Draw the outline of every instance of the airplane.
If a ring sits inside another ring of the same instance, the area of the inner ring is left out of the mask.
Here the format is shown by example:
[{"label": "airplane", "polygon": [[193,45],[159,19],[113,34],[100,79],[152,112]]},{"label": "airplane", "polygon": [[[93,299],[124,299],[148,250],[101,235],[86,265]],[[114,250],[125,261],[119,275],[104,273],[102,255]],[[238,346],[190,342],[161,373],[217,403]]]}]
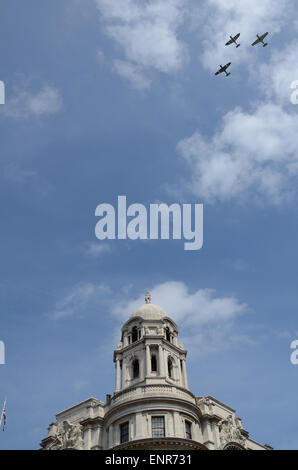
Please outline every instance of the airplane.
[{"label": "airplane", "polygon": [[226,76],[228,76],[232,73],[231,72],[227,73],[227,70],[228,68],[231,64],[231,62],[230,62],[225,65],[224,66],[220,65],[220,69],[214,74],[217,75],[221,73],[225,72]]},{"label": "airplane", "polygon": [[237,48],[241,45],[237,43],[237,39],[240,37],[240,33],[239,33],[234,36],[235,37],[230,36],[230,40],[225,44],[227,46],[232,44],[235,43],[236,47]]},{"label": "airplane", "polygon": [[268,45],[268,43],[264,43],[265,36],[266,37],[269,33],[267,32],[260,36],[258,34],[257,37],[258,38],[253,44],[252,42],[252,46],[254,46],[258,44],[258,43],[262,43],[264,47]]}]

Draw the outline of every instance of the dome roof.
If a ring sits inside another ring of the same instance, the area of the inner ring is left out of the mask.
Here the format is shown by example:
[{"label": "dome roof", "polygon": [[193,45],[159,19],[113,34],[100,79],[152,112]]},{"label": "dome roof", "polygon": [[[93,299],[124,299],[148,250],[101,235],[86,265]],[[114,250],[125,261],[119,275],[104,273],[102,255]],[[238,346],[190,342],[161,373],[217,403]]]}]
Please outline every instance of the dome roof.
[{"label": "dome roof", "polygon": [[131,318],[136,317],[140,317],[147,320],[158,320],[163,318],[167,316],[165,312],[162,309],[162,308],[156,305],[152,304],[145,304],[139,307],[132,313]]},{"label": "dome roof", "polygon": [[156,305],[151,303],[151,297],[149,293],[147,293],[145,299],[146,303],[137,308],[132,314],[130,318],[130,319],[136,317],[140,317],[146,320],[157,320],[165,318],[167,315],[162,308]]}]

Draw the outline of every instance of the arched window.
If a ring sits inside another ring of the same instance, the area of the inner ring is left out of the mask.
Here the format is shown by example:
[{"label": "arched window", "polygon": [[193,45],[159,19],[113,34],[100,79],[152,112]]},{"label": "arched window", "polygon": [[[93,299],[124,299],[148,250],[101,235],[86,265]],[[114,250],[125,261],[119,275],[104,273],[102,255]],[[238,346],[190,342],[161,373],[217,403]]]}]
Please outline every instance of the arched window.
[{"label": "arched window", "polygon": [[136,326],[134,328],[133,326],[132,333],[132,342],[136,342],[138,339],[138,330]]},{"label": "arched window", "polygon": [[171,336],[169,327],[167,327],[166,330],[166,340],[170,342],[171,340]]},{"label": "arched window", "polygon": [[133,374],[133,379],[138,378],[139,376],[139,363],[138,359],[135,359],[132,364]]},{"label": "arched window", "polygon": [[157,361],[156,356],[154,353],[151,357],[151,370],[152,372],[156,372],[157,370]]},{"label": "arched window", "polygon": [[168,362],[168,374],[169,378],[172,378],[173,376],[173,363],[171,359],[169,357]]}]

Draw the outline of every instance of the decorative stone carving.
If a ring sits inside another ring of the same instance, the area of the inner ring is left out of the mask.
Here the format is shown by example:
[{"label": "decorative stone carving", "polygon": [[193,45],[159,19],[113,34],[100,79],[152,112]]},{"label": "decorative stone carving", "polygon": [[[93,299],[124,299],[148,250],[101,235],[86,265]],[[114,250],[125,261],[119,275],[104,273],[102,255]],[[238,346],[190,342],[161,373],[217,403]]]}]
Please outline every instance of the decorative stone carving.
[{"label": "decorative stone carving", "polygon": [[205,405],[208,409],[210,414],[214,413],[213,412],[213,408],[215,405],[210,399],[209,397],[204,397],[199,401],[199,405]]},{"label": "decorative stone carving", "polygon": [[223,447],[230,442],[235,442],[241,444],[245,448],[246,438],[242,435],[240,422],[231,415],[227,416],[229,417],[223,419],[218,423],[220,435],[220,440]]},{"label": "decorative stone carving", "polygon": [[52,442],[48,445],[48,450],[56,450],[71,449],[82,450],[84,446],[84,442],[83,442],[81,426],[78,424],[72,424],[65,420],[63,423],[62,431],[53,436]]}]

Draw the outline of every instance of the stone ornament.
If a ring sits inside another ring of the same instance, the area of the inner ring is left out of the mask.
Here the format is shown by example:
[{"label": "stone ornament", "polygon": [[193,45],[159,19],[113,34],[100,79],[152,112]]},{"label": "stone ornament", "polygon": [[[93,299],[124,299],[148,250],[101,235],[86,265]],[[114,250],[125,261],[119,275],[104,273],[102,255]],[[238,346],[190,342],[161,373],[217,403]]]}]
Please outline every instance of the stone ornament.
[{"label": "stone ornament", "polygon": [[78,424],[72,424],[67,421],[64,421],[62,426],[62,431],[57,433],[54,437],[54,441],[49,445],[49,450],[56,450],[71,449],[82,450],[84,446],[84,442],[83,442],[81,426]]},{"label": "stone ornament", "polygon": [[227,416],[229,417],[223,419],[218,423],[220,435],[220,439],[222,446],[223,446],[230,442],[235,442],[245,447],[246,440],[241,432],[241,426],[237,420],[231,415]]}]

